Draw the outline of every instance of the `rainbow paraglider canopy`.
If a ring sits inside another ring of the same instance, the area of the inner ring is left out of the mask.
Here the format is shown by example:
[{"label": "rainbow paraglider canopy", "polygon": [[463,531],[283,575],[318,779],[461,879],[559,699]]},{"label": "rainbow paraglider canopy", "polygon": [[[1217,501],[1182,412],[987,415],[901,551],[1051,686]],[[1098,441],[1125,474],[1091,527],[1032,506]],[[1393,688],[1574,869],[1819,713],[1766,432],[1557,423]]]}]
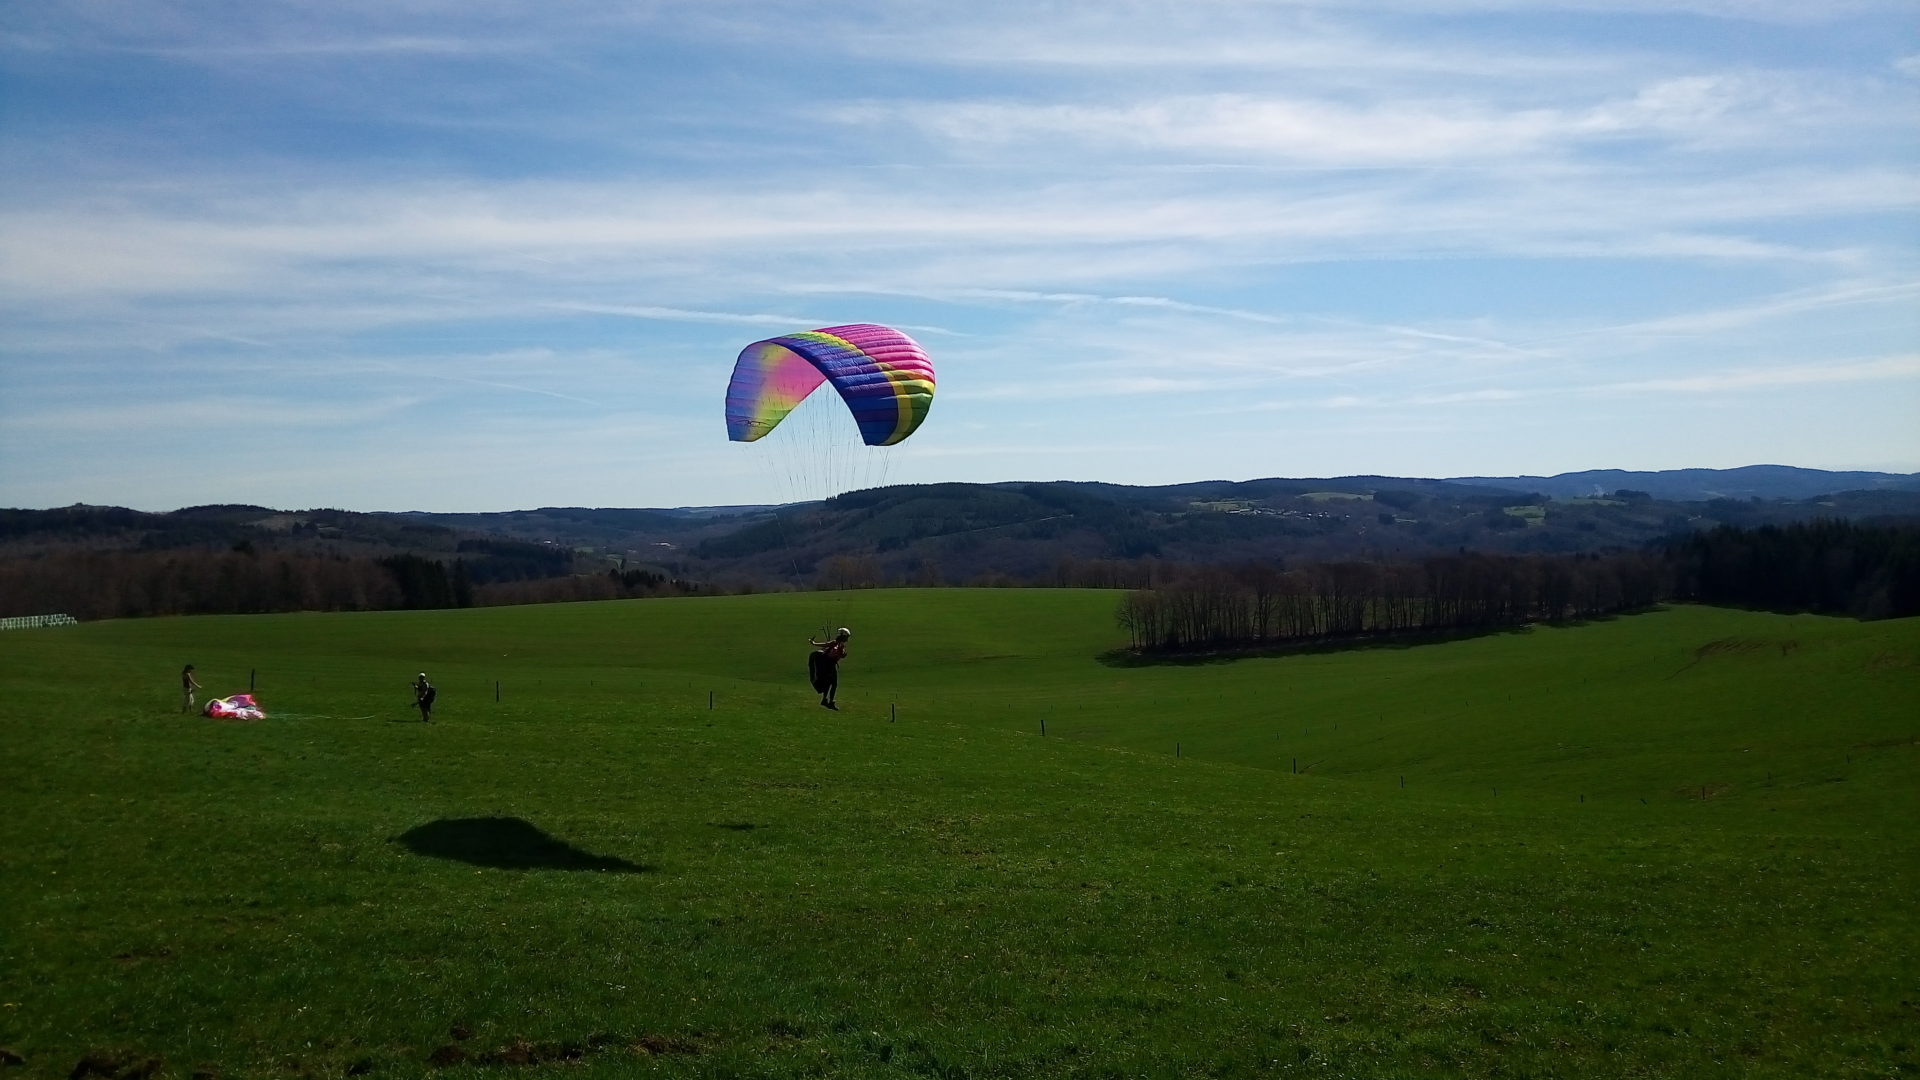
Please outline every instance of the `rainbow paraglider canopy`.
[{"label": "rainbow paraglider canopy", "polygon": [[265,718],[265,713],[251,694],[235,694],[225,698],[215,698],[208,701],[203,710],[203,714],[208,718],[242,720],[259,720]]},{"label": "rainbow paraglider canopy", "polygon": [[851,324],[780,336],[750,344],[739,354],[727,392],[726,417],[729,440],[749,443],[766,435],[824,382],[832,385],[847,405],[867,446],[891,446],[909,437],[927,417],[935,389],[935,369],[923,349],[903,332],[877,324]]}]

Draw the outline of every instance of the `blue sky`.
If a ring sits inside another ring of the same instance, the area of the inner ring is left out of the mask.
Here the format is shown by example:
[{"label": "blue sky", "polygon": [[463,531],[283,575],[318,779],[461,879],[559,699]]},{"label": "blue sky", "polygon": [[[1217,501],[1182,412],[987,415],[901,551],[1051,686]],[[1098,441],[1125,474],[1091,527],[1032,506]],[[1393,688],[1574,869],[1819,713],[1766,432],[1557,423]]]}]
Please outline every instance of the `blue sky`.
[{"label": "blue sky", "polygon": [[1366,473],[1434,476],[1753,464],[1920,471],[1920,25],[1908,0],[1059,0],[1047,3],[412,0],[49,1],[0,7],[0,505],[257,503],[290,508],[493,510],[544,505],[661,506],[773,501],[793,497],[805,440],[726,443],[720,405],[733,358],[745,343],[790,330],[862,320],[907,327],[936,359],[940,390],[926,426],[857,481],[1095,479],[1129,483]]}]

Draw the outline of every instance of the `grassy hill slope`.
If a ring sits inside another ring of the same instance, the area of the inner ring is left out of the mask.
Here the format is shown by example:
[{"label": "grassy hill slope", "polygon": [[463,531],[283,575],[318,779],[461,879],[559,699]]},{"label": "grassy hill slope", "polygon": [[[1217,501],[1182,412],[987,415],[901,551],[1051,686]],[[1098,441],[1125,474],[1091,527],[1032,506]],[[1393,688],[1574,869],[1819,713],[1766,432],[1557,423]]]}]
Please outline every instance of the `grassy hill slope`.
[{"label": "grassy hill slope", "polygon": [[[152,620],[0,635],[0,1042],[28,1074],[191,1075],[818,1075],[1892,1075],[1918,1068],[1914,709],[1920,698],[1920,622],[1857,623],[1697,609],[1434,645],[1178,666],[1110,667],[1112,594],[1089,592],[937,591],[763,596],[441,612]],[[273,720],[236,726],[177,715],[171,684],[189,659],[214,691],[244,690],[251,669]],[[805,635],[823,623],[856,628],[839,714],[820,709],[801,683]],[[411,722],[405,683],[422,668],[443,688],[435,725]]]}]

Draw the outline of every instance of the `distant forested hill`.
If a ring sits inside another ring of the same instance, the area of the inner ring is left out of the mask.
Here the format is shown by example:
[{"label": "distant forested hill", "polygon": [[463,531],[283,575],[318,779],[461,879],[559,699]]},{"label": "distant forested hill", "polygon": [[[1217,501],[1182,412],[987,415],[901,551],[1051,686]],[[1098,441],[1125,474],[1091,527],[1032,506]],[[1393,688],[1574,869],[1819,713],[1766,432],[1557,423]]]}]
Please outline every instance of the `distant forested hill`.
[{"label": "distant forested hill", "polygon": [[772,580],[850,587],[884,582],[1123,585],[1138,582],[1156,562],[1195,564],[1270,561],[1294,563],[1405,557],[1465,550],[1509,554],[1564,554],[1640,547],[1665,537],[1724,525],[1747,527],[1829,518],[1860,520],[1920,518],[1920,491],[1849,491],[1811,499],[1675,501],[1627,490],[1602,497],[1555,498],[1536,492],[1422,479],[1362,477],[1217,481],[1158,487],[1059,482],[904,486],[850,493],[819,504],[787,508],[693,547],[685,564],[718,582]]},{"label": "distant forested hill", "polygon": [[[1474,552],[1513,555],[1578,554],[1641,548],[1664,539],[1727,526],[1749,528],[1815,520],[1920,521],[1920,484],[1900,485],[1915,478],[1784,470],[1824,493],[1812,496],[1682,499],[1661,495],[1663,475],[1684,488],[1682,474],[1587,473],[1479,482],[1372,476],[1201,482],[1149,487],[1077,482],[905,485],[847,493],[824,502],[784,506],[647,509],[558,507],[496,513],[362,513],[331,509],[288,511],[248,505],[201,506],[160,514],[93,506],[0,512],[0,615],[66,612],[83,618],[172,612],[343,609],[620,597],[668,592],[904,584],[1028,584],[1133,587],[1165,575],[1166,567],[1254,563],[1287,566]],[[1817,477],[1874,480],[1862,489],[1827,491]],[[1773,475],[1756,470],[1691,470],[1685,476]]]},{"label": "distant forested hill", "polygon": [[1448,482],[1535,491],[1561,498],[1607,494],[1624,489],[1647,493],[1657,498],[1679,501],[1704,501],[1717,498],[1805,499],[1846,491],[1920,491],[1920,475],[1857,471],[1839,472],[1774,465],[1756,465],[1730,469],[1686,469],[1646,472],[1615,470],[1590,470],[1550,476],[1460,477]]}]

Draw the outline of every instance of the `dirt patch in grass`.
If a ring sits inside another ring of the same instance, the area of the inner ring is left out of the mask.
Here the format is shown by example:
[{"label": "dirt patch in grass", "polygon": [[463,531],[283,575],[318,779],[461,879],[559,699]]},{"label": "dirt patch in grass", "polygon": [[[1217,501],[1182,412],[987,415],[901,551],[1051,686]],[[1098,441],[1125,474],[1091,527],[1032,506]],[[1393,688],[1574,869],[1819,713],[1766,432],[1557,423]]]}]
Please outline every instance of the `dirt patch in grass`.
[{"label": "dirt patch in grass", "polygon": [[703,1052],[703,1047],[693,1040],[674,1036],[649,1034],[643,1036],[634,1043],[632,1048],[637,1052],[655,1056],[666,1055],[695,1055]]},{"label": "dirt patch in grass", "polygon": [[496,1050],[479,1055],[476,1060],[479,1064],[517,1067],[534,1065],[552,1061],[573,1061],[585,1057],[589,1051],[585,1045],[576,1043],[559,1043],[537,1044],[524,1040],[518,1040]]},{"label": "dirt patch in grass", "polygon": [[788,1041],[797,1040],[805,1037],[807,1031],[804,1025],[783,1017],[776,1017],[766,1023],[766,1031],[769,1037],[777,1041]]},{"label": "dirt patch in grass", "polygon": [[1731,790],[1731,784],[1724,782],[1710,782],[1682,786],[1674,789],[1674,794],[1679,798],[1697,801],[1703,801],[1723,796]]},{"label": "dirt patch in grass", "polygon": [[783,791],[809,791],[818,789],[821,785],[814,781],[790,781],[749,778],[741,781],[741,786],[752,789]]},{"label": "dirt patch in grass", "polygon": [[164,1065],[160,1058],[145,1058],[132,1054],[96,1051],[83,1056],[68,1075],[69,1080],[84,1080],[95,1076],[107,1080],[149,1080],[159,1074]]},{"label": "dirt patch in grass", "polygon": [[[1527,634],[1533,629],[1530,625],[1442,629],[1420,631],[1383,631],[1336,635],[1325,635],[1251,644],[1182,649],[1111,649],[1097,655],[1095,659],[1107,667],[1187,666],[1231,663],[1236,661],[1300,655],[1382,649],[1401,650],[1505,634]],[[1115,683],[1116,688],[1124,688],[1126,683]]]},{"label": "dirt patch in grass", "polygon": [[1717,656],[1742,654],[1756,651],[1765,647],[1767,643],[1756,639],[1738,638],[1725,638],[1709,642],[1698,647],[1693,654],[1696,662]]},{"label": "dirt patch in grass", "polygon": [[1870,740],[1854,744],[1857,748],[1883,749],[1898,747],[1910,747],[1920,743],[1920,736],[1906,735]]},{"label": "dirt patch in grass", "polygon": [[537,1066],[560,1062],[578,1062],[595,1055],[622,1050],[641,1056],[694,1055],[704,1052],[701,1043],[689,1037],[648,1033],[630,1041],[610,1034],[597,1033],[582,1041],[536,1042],[524,1039],[517,1039],[496,1049],[475,1052],[454,1044],[442,1045],[429,1055],[427,1065],[437,1068],[465,1065],[512,1068]]},{"label": "dirt patch in grass", "polygon": [[1710,659],[1745,655],[1778,646],[1781,656],[1788,655],[1799,648],[1798,640],[1771,641],[1753,638],[1729,637],[1711,641],[1699,646],[1693,651],[1691,659],[1670,677],[1677,676]]}]

